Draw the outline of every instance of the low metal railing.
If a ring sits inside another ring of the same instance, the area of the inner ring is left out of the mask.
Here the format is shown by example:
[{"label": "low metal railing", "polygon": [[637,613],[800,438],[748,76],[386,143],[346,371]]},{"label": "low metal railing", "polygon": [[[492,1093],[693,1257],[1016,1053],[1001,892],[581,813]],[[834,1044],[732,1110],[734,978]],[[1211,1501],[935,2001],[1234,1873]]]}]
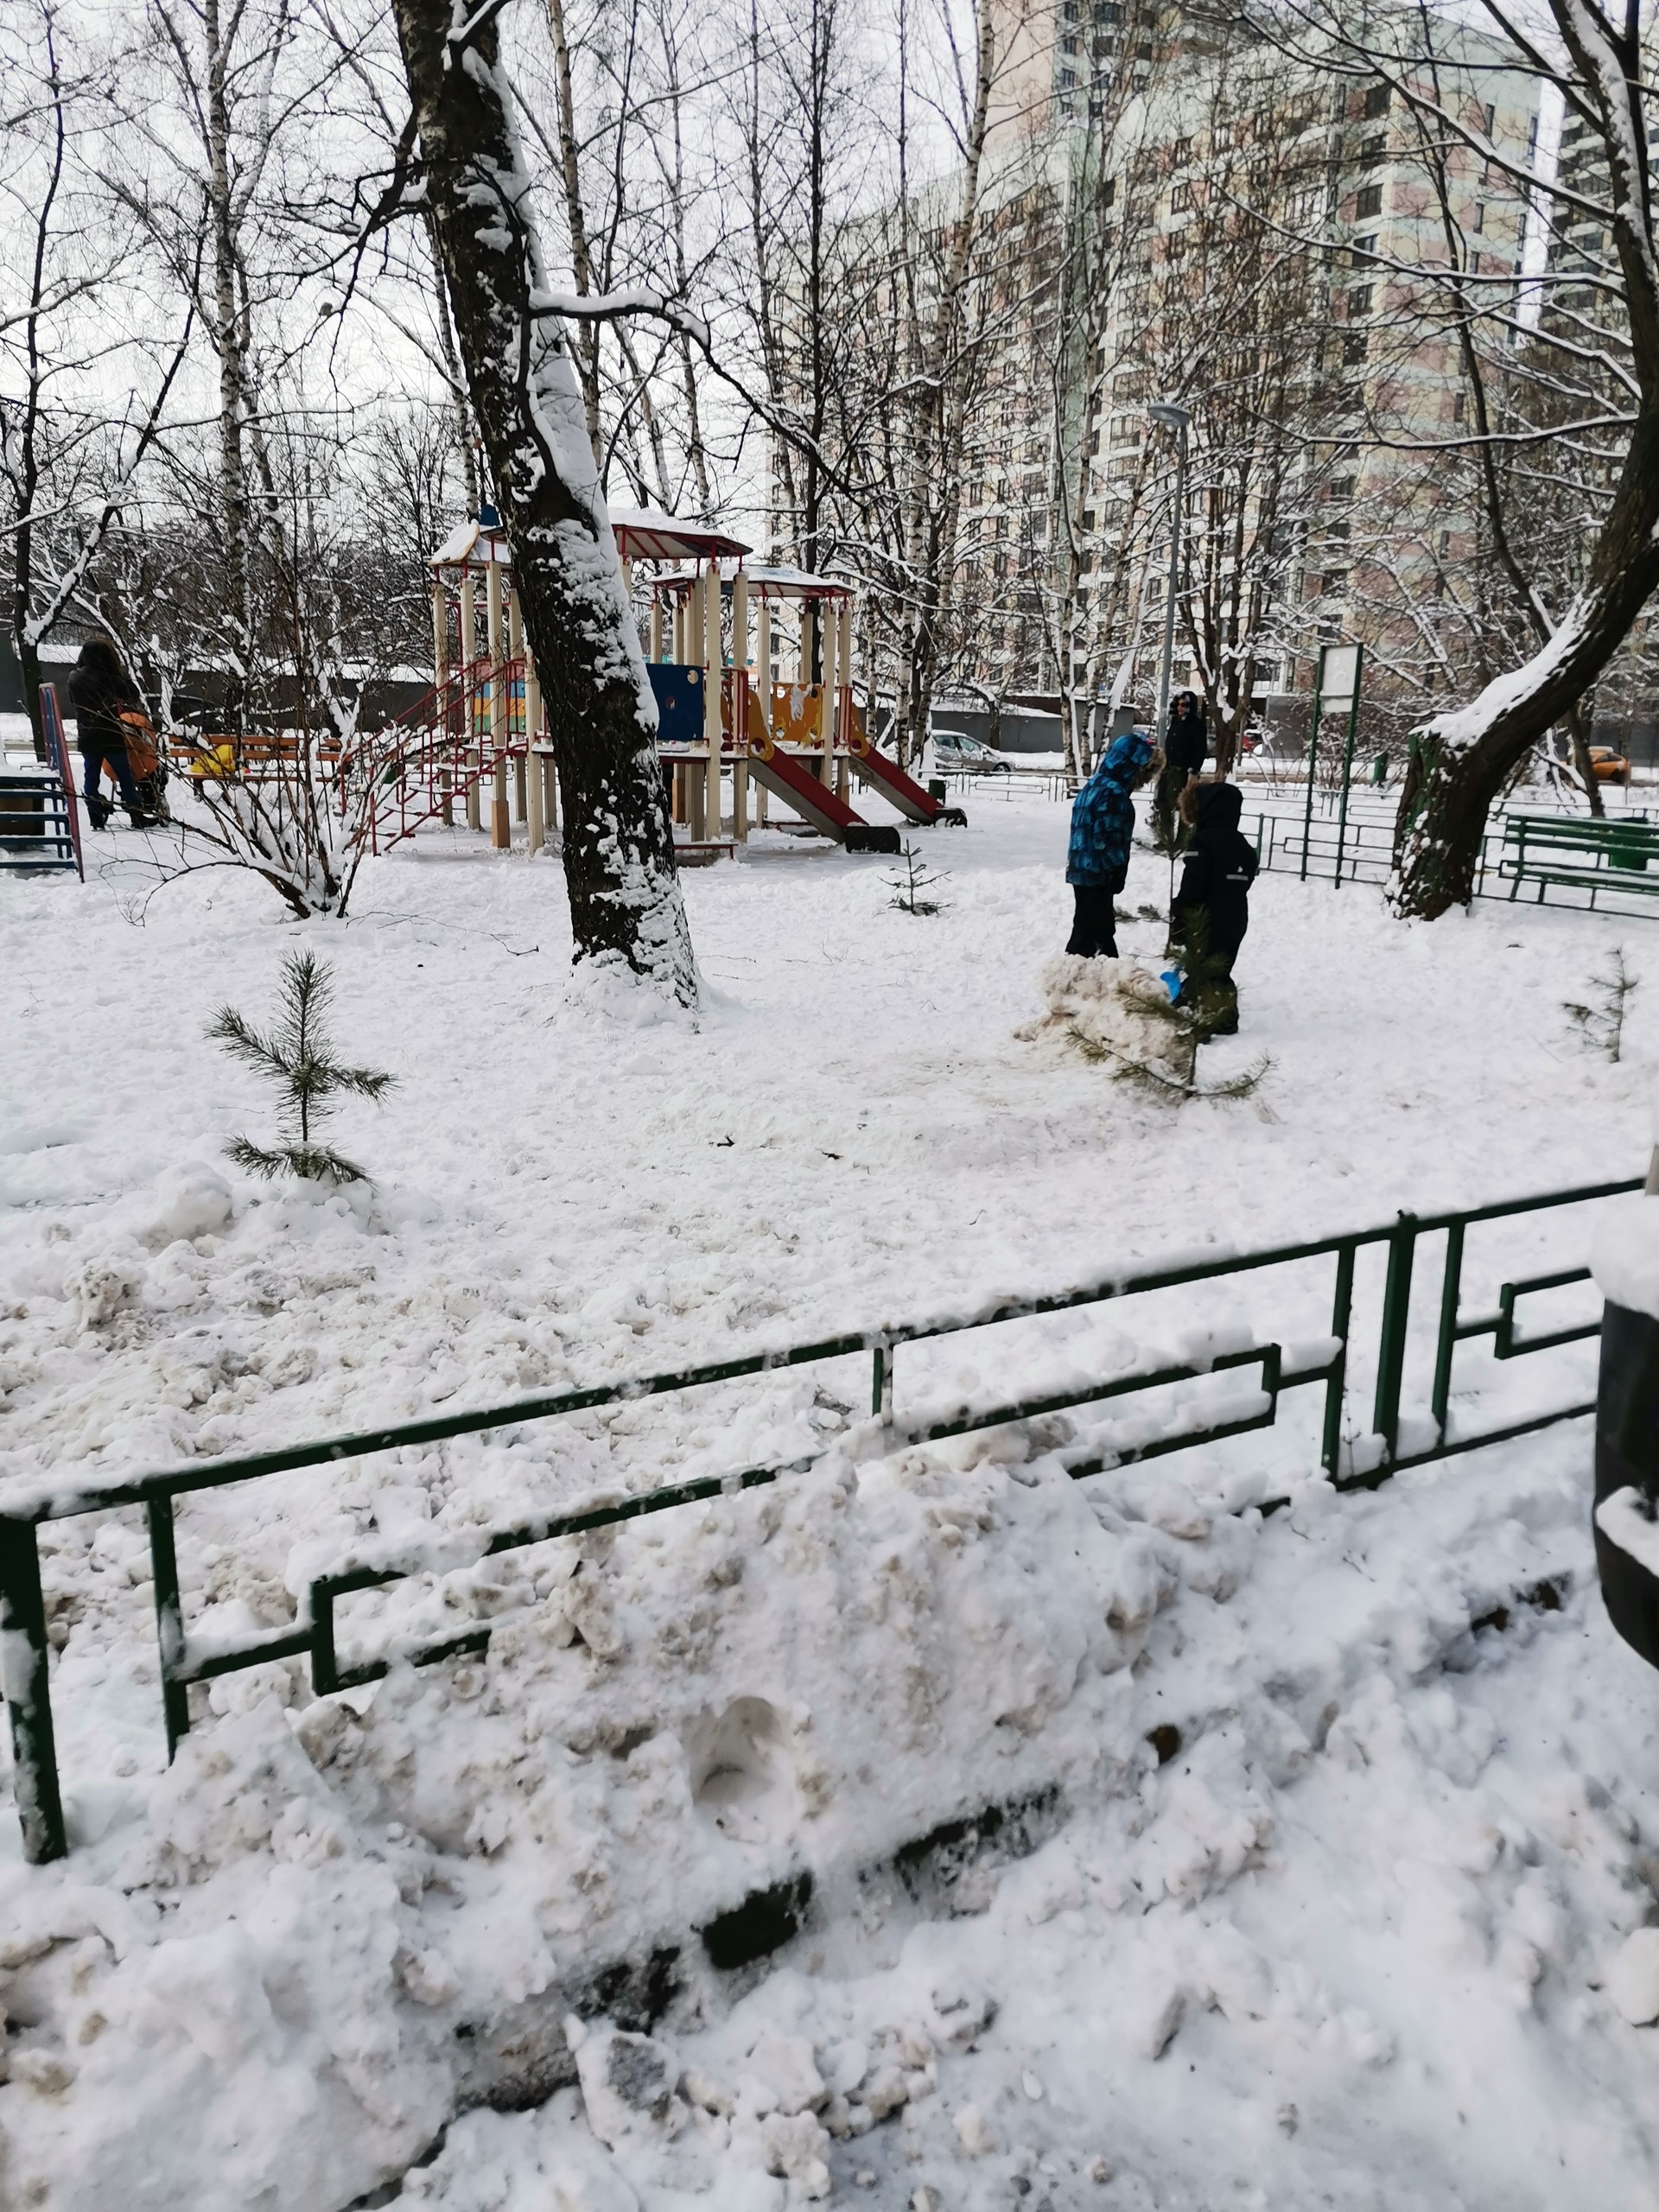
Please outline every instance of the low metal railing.
[{"label": "low metal railing", "polygon": [[[339,1599],[429,1570],[432,1551],[348,1565],[312,1579],[294,1621],[232,1647],[194,1647],[184,1618],[174,1524],[175,1498],[306,1468],[864,1354],[872,1360],[871,1454],[1128,1397],[1230,1370],[1257,1369],[1259,1385],[1214,1419],[1131,1441],[1065,1446],[1061,1455],[1074,1478],[1274,1427],[1287,1391],[1323,1388],[1319,1464],[1341,1488],[1376,1485],[1398,1471],[1511,1439],[1594,1409],[1583,1396],[1474,1432],[1452,1431],[1448,1419],[1456,1346],[1484,1337],[1500,1361],[1542,1351],[1596,1335],[1594,1319],[1523,1337],[1516,1324],[1519,1300],[1590,1279],[1583,1263],[1503,1283],[1496,1311],[1465,1316],[1461,1307],[1465,1244],[1469,1229],[1637,1192],[1638,1177],[1394,1223],[1297,1243],[1137,1268],[1044,1296],[994,1301],[969,1313],[854,1332],[601,1386],[527,1398],[266,1452],[87,1484],[13,1484],[0,1500],[0,1641],[25,1854],[35,1864],[63,1856],[67,1849],[50,1700],[50,1653],[36,1529],[53,1520],[142,1505],[147,1518],[168,1758],[190,1726],[190,1686],[286,1657],[309,1656],[313,1689],[321,1695],[376,1680],[388,1670],[385,1657],[342,1668],[336,1648],[335,1607]],[[947,1418],[902,1419],[893,1402],[896,1348],[1110,1301],[1327,1258],[1335,1262],[1329,1337],[1296,1354],[1273,1339],[1075,1382],[1064,1389],[956,1408]],[[848,1444],[845,1437],[804,1456],[682,1480],[620,1499],[564,1506],[478,1536],[468,1554],[475,1560],[772,1484]],[[1444,1234],[1445,1241],[1427,1421],[1432,1444],[1403,1451],[1402,1402],[1416,1251],[1423,1236]],[[1357,1257],[1374,1245],[1386,1250],[1370,1432],[1343,1444]],[[489,1625],[401,1646],[396,1656],[422,1666],[488,1644]]]}]

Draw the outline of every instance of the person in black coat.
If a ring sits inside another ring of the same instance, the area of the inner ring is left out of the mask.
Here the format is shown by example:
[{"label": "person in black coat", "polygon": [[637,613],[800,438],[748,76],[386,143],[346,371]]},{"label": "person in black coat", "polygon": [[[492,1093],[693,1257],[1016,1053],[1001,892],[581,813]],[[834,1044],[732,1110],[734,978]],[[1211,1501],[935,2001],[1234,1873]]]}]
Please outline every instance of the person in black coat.
[{"label": "person in black coat", "polygon": [[1201,775],[1209,745],[1204,707],[1193,691],[1183,690],[1173,702],[1164,743],[1165,766],[1158,784],[1154,804],[1154,830],[1158,849],[1167,852],[1173,848],[1175,812],[1182,793],[1192,779]]},{"label": "person in black coat", "polygon": [[67,683],[68,700],[77,727],[77,743],[84,761],[83,793],[93,829],[103,829],[111,810],[99,791],[99,772],[107,761],[135,828],[146,826],[148,820],[131,769],[120,715],[124,709],[142,711],[142,700],[110,639],[94,635],[83,646]]},{"label": "person in black coat", "polygon": [[1191,833],[1185,848],[1185,867],[1171,913],[1171,938],[1185,946],[1185,976],[1177,1004],[1193,1013],[1205,1034],[1235,1034],[1238,1026],[1237,995],[1231,971],[1249,925],[1248,894],[1259,867],[1257,853],[1238,830],[1243,798],[1236,785],[1221,780],[1190,783],[1182,794],[1179,811]]}]

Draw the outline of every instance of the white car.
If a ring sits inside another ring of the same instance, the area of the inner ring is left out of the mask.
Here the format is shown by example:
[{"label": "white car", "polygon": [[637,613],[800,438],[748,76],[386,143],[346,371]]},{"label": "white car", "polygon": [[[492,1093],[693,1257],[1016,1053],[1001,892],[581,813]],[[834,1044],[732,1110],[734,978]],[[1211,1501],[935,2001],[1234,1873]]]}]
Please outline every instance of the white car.
[{"label": "white car", "polygon": [[978,774],[1012,772],[1013,764],[1006,755],[974,737],[950,731],[936,731],[931,738],[932,766],[935,772]]}]

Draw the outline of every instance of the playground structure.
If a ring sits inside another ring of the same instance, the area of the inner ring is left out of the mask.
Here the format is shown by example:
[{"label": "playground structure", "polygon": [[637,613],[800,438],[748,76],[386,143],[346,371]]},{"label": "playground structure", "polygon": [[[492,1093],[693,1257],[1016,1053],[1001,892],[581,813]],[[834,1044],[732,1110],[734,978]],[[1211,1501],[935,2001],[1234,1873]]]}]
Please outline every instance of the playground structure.
[{"label": "playground structure", "polygon": [[[855,850],[898,851],[898,829],[865,821],[850,802],[853,779],[880,792],[905,819],[921,824],[963,821],[962,810],[923,789],[873,742],[854,682],[855,588],[848,580],[746,563],[751,548],[727,533],[648,512],[618,511],[611,518],[631,604],[638,566],[648,564],[647,669],[658,710],[658,741],[678,854],[688,861],[712,859],[747,842],[753,820],[765,826],[772,798],[791,808],[803,826]],[[499,518],[488,505],[454,531],[429,559],[435,685],[383,728],[351,736],[298,731],[175,741],[173,760],[192,779],[305,790],[320,772],[354,842],[379,854],[432,823],[487,831],[494,849],[512,850],[517,824],[532,856],[558,831],[561,803],[555,749]],[[780,676],[774,656],[793,629],[793,671]]]},{"label": "playground structure", "polygon": [[[690,567],[666,569],[651,580],[648,668],[659,712],[658,745],[671,779],[671,812],[688,853],[718,846],[728,818],[734,843],[746,842],[751,824],[748,785],[755,785],[755,821],[765,825],[773,797],[788,805],[809,827],[855,849],[898,849],[898,831],[864,821],[850,803],[853,780],[880,792],[905,818],[923,825],[963,817],[921,787],[874,743],[854,679],[855,589],[850,582],[784,566],[747,565],[746,548],[684,525],[671,525],[692,555]],[[614,523],[631,588],[636,559],[668,557],[658,518],[623,516]],[[795,626],[793,671],[781,673],[777,648],[787,645],[779,616]],[[729,817],[723,798],[727,775],[732,786]]]},{"label": "playground structure", "polygon": [[[855,590],[852,583],[785,567],[746,566],[749,546],[724,532],[649,512],[617,510],[611,518],[631,602],[639,565],[649,564],[646,652],[677,849],[686,860],[711,858],[747,841],[753,821],[766,825],[772,798],[790,807],[806,826],[855,849],[897,850],[898,830],[864,821],[850,803],[853,778],[880,792],[910,822],[962,821],[961,810],[929,794],[872,742],[853,679]],[[526,639],[506,541],[491,508],[454,531],[430,559],[435,688],[395,722],[344,752],[338,772],[342,785],[367,777],[374,794],[368,830],[372,850],[383,850],[433,819],[452,825],[458,806],[474,831],[487,826],[493,848],[512,849],[515,823],[524,825],[529,853],[541,851],[560,821],[557,772],[540,684]],[[775,662],[784,615],[795,630],[794,671],[780,677]]]}]

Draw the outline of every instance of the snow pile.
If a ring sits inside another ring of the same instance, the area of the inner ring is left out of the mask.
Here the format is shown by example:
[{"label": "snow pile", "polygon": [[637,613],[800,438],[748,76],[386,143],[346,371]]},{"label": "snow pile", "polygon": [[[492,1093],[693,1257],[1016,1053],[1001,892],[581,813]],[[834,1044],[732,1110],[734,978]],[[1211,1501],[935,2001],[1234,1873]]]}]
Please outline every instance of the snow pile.
[{"label": "snow pile", "polygon": [[1659,1319],[1659,1198],[1647,1192],[1620,1198],[1606,1210],[1598,1232],[1592,1264],[1596,1284],[1607,1301]]},{"label": "snow pile", "polygon": [[1176,1088],[1186,1088],[1193,1080],[1194,1047],[1192,1037],[1171,1014],[1171,995],[1160,975],[1134,958],[1083,957],[1061,954],[1046,963],[1039,982],[1048,1010],[1044,1019],[1015,1033],[1024,1039],[1059,1040],[1092,1058],[1104,1060],[1121,1071],[1144,1071]]},{"label": "snow pile", "polygon": [[[1593,1597],[1579,1477],[1554,1440],[1372,1497],[1305,1484],[1287,1513],[1227,1515],[1203,1481],[1132,1473],[1074,1484],[1041,1438],[856,1462],[850,1448],[793,1485],[545,1548],[478,1596],[496,1626],[489,1653],[317,1701],[286,1669],[235,1684],[168,1776],[88,1813],[67,1866],[0,1875],[11,2081],[0,2093],[8,2183],[24,2204],[329,2212],[399,2177],[402,2206],[632,2212],[827,2201],[867,2177],[879,2204],[1002,2205],[1019,2182],[1116,2208],[1202,2201],[1238,2179],[1276,2205],[1416,2205],[1478,2182],[1524,2204],[1604,2126],[1599,2206],[1643,2202],[1646,2164],[1630,2130],[1649,2095],[1653,2052],[1630,2041],[1643,1948],[1611,1967],[1650,1912],[1659,1804],[1643,1785],[1659,1745]],[[760,1899],[776,1956],[746,1967],[741,1909]]]}]

